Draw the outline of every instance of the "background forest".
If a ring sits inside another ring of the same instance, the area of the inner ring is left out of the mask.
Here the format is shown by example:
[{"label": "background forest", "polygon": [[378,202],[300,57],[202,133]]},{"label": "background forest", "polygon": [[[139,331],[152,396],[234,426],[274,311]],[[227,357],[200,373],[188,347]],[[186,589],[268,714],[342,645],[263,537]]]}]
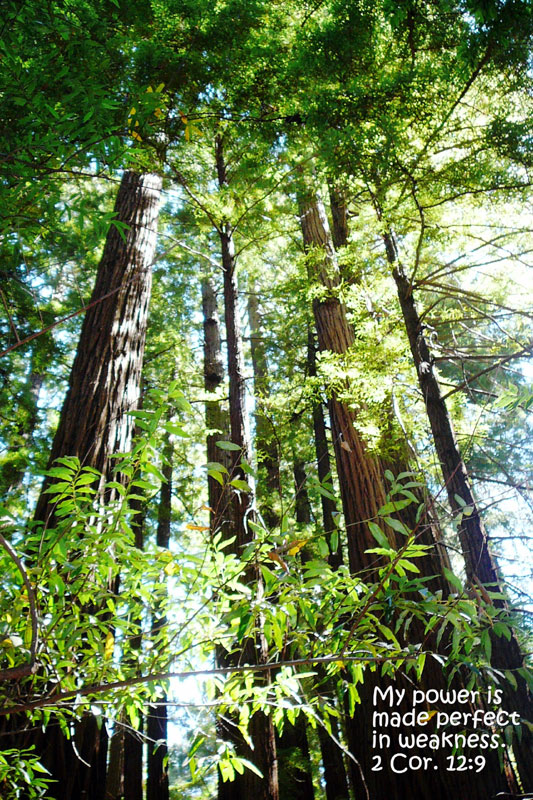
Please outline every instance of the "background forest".
[{"label": "background forest", "polygon": [[[533,10],[530,0],[179,0],[4,0],[0,31],[0,308],[0,481],[1,487],[0,796],[6,800],[144,800],[425,800],[533,796],[532,598],[531,593],[532,220],[531,50]],[[401,734],[424,734],[408,755],[431,757],[431,769],[390,762]],[[374,710],[398,713],[399,723],[382,729],[394,742],[382,745],[371,735]],[[417,688],[427,720],[414,728],[407,718]],[[460,721],[438,729],[439,712],[454,712]]]}]

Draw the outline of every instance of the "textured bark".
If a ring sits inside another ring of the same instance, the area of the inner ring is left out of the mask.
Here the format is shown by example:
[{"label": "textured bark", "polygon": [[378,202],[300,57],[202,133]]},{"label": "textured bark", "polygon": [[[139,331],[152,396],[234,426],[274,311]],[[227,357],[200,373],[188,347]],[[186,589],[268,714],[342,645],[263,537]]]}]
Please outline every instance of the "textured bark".
[{"label": "textured bark", "polygon": [[[90,303],[95,303],[86,312],[58,428],[54,437],[49,463],[63,455],[77,455],[84,465],[91,465],[106,475],[109,468],[109,454],[127,452],[130,446],[134,419],[125,412],[137,408],[146,332],[148,306],[151,292],[151,267],[155,252],[157,223],[162,183],[160,176],[149,174],[141,175],[128,171],[123,175],[114,209],[117,221],[127,224],[124,241],[113,224],[109,230]],[[50,522],[52,507],[48,496],[41,492],[35,514],[35,520]]]},{"label": "textured bark", "polygon": [[[417,543],[430,547],[429,553],[416,561],[424,576],[434,576],[428,587],[433,591],[442,590],[446,596],[450,592],[450,587],[442,572],[444,567],[451,568],[449,559],[439,527],[431,513],[431,499],[428,492],[422,488],[411,488],[424,510],[421,518],[417,519],[418,508],[413,504],[397,512],[396,516],[411,530],[416,530]],[[338,251],[347,245],[349,233],[347,203],[344,191],[339,184],[330,184],[329,190],[331,214],[333,222],[332,234],[335,250]],[[396,446],[387,458],[380,457],[381,480],[385,484],[385,471],[390,470],[395,476],[411,470],[406,442],[404,437],[402,441],[396,441]],[[394,411],[392,397],[384,401],[388,424],[382,434],[382,438],[388,445],[398,439],[394,421]],[[349,274],[343,267],[339,266],[340,277],[346,284],[355,286],[359,281]],[[400,534],[395,538],[399,547],[404,543]]]},{"label": "textured bark", "polygon": [[[167,735],[168,727],[167,696],[164,692],[157,705],[149,706],[146,729],[148,740],[146,800],[169,800],[169,784],[168,769],[165,763],[168,752]],[[156,536],[156,545],[163,550],[168,550],[170,541],[172,508],[171,504],[174,448],[169,435],[167,434],[163,452],[163,465],[162,470],[165,480],[161,485],[158,509],[158,516]],[[166,626],[166,616],[154,614],[152,628],[153,636],[159,636]]]},{"label": "textured bark", "polygon": [[[460,453],[452,423],[433,366],[433,360],[416,307],[412,288],[398,261],[395,241],[391,233],[384,236],[388,260],[391,265],[413,358],[451,508],[458,519],[458,531],[468,579],[475,589],[478,582],[493,590],[501,591],[501,583],[496,564],[490,551],[488,538],[472,490],[467,469]],[[517,685],[516,691],[509,687],[505,690],[505,706],[508,710],[517,711],[527,720],[533,721],[533,699],[526,683],[516,670],[524,665],[524,659],[514,634],[509,642],[501,637],[493,636],[491,664],[497,669],[513,669]],[[526,790],[533,790],[533,735],[527,724],[523,724],[520,741],[514,740],[513,747],[519,773]],[[462,504],[458,502],[457,497],[462,498],[465,505],[470,507],[472,513],[468,516],[462,514]],[[505,600],[493,599],[494,606],[505,608]]]},{"label": "textured bark", "polygon": [[[392,773],[385,758],[383,771],[372,771],[372,741],[368,715],[372,708],[372,693],[377,681],[383,686],[389,681],[367,671],[364,683],[360,688],[361,703],[354,718],[347,717],[346,730],[349,748],[359,764],[350,761],[351,781],[357,797],[380,798],[385,796],[390,800],[403,800],[408,796],[446,800],[451,796],[467,796],[481,800],[497,787],[506,790],[507,784],[500,772],[497,758],[489,756],[484,776],[446,772],[445,752],[441,751],[428,753],[439,768],[429,777],[421,771],[410,771],[405,774]],[[379,459],[370,455],[355,427],[356,412],[345,406],[334,393],[329,404],[337,468],[346,528],[350,570],[371,580],[376,579],[376,564],[365,550],[375,545],[365,521],[373,518],[385,500],[384,466]],[[347,320],[344,307],[338,296],[339,276],[334,248],[323,204],[314,196],[300,197],[300,215],[305,247],[307,251],[310,277],[322,288],[322,294],[312,302],[320,350],[343,354],[347,352],[354,340],[352,329]],[[445,688],[446,682],[439,669],[432,665],[425,670],[421,686]],[[407,697],[413,686],[402,676],[397,676],[393,685],[407,688]],[[435,550],[434,569],[429,573],[439,572],[440,554]],[[426,535],[432,535],[431,525],[426,525]]]},{"label": "textured bark", "polygon": [[[235,250],[232,225],[224,220],[217,229],[221,246],[224,287],[225,318],[230,407],[230,431],[231,441],[239,446],[240,450],[232,452],[231,469],[232,478],[247,479],[240,465],[241,459],[249,462],[250,446],[245,384],[242,336],[239,316]],[[234,726],[219,719],[219,728],[223,736],[234,743],[238,753],[253,762],[262,771],[263,779],[247,769],[230,784],[219,781],[218,800],[279,800],[277,761],[274,730],[271,717],[258,712],[251,717],[249,729],[254,746],[253,751],[236,731]],[[243,546],[254,538],[247,524],[247,519],[253,519],[253,499],[250,492],[233,492],[230,502],[231,534],[237,538],[233,547],[239,557]],[[259,633],[246,643],[242,657],[244,663],[265,663],[268,657],[267,645],[263,635]],[[216,138],[216,166],[219,187],[226,187],[228,181],[221,136]],[[262,583],[259,570],[253,565],[248,572],[247,580],[255,586],[258,602],[262,595]],[[227,665],[236,659],[230,655],[218,662]]]},{"label": "textured bark", "polygon": [[[224,368],[222,355],[220,325],[216,293],[213,281],[209,276],[202,280],[202,299],[203,319],[204,387],[207,392],[216,392],[224,381]],[[207,462],[217,462],[229,469],[231,465],[227,453],[216,446],[218,440],[227,440],[229,435],[229,421],[227,413],[220,400],[207,400],[205,408],[206,429],[217,432],[207,434]],[[208,502],[210,509],[210,527],[212,535],[219,529],[228,534],[228,510],[229,494],[214,477],[208,476]]]},{"label": "textured bark", "polygon": [[[375,518],[379,509],[386,501],[379,460],[368,453],[365,444],[355,426],[356,414],[333,394],[328,402],[334,448],[346,529],[350,569],[354,572],[366,571],[369,578],[375,574],[375,556],[365,553],[367,549],[374,547],[375,541],[365,521]],[[347,319],[345,309],[338,296],[339,276],[336,257],[323,204],[314,196],[300,199],[300,217],[305,248],[308,252],[310,279],[326,290],[323,296],[313,301],[313,310],[317,333],[319,349],[342,355],[349,350],[354,340],[353,331]]]},{"label": "textured bark", "polygon": [[[116,219],[128,226],[124,242],[114,225],[109,230],[91,299],[92,306],[86,312],[58,428],[54,438],[49,465],[59,456],[76,455],[84,465],[95,467],[103,473],[103,481],[109,474],[109,455],[130,450],[134,420],[126,412],[135,408],[138,402],[151,286],[151,266],[155,251],[158,213],[162,184],[160,176],[138,174],[127,171],[122,178],[115,205]],[[53,790],[56,800],[101,800],[105,795],[107,735],[103,726],[99,731],[95,717],[87,716],[76,727],[75,741],[83,761],[78,758],[72,746],[57,728],[45,732],[43,762],[57,781]],[[35,519],[53,525],[53,504],[42,490],[37,504]],[[41,753],[42,745],[37,742],[37,751]],[[44,481],[43,491],[50,482]]]},{"label": "textured bark", "polygon": [[250,339],[254,381],[254,392],[256,404],[255,421],[255,441],[260,478],[258,485],[258,497],[261,501],[261,513],[266,524],[269,529],[276,527],[279,522],[278,514],[275,509],[272,499],[280,494],[279,454],[271,426],[261,408],[263,399],[268,397],[270,390],[267,359],[259,310],[259,302],[256,294],[252,291],[248,296],[248,315],[250,330]]},{"label": "textured bark", "polygon": [[334,246],[337,251],[341,248],[347,246],[349,231],[346,196],[341,186],[332,182],[329,185],[329,194],[332,223],[332,237]]}]

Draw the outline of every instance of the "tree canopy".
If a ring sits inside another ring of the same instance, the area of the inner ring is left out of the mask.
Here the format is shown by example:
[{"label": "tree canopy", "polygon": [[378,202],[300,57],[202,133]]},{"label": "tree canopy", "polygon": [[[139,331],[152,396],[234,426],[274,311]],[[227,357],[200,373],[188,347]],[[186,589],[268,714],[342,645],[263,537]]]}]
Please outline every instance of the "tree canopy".
[{"label": "tree canopy", "polygon": [[117,0],[7,1],[0,36],[0,271],[0,363],[1,607],[0,793],[7,798],[166,800],[175,797],[227,800],[338,800],[518,796],[533,792],[533,680],[531,670],[531,318],[531,52],[533,9],[529,0],[356,0],[285,3],[257,0]]}]

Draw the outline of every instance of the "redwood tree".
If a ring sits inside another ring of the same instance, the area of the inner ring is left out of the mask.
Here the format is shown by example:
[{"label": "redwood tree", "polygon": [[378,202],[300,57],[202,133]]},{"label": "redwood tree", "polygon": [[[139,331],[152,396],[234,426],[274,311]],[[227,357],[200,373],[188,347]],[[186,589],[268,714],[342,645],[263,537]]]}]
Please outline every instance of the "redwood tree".
[{"label": "redwood tree", "polygon": [[[121,180],[114,208],[116,224],[112,224],[108,232],[93,291],[84,320],[69,381],[69,387],[62,409],[50,456],[50,466],[60,456],[77,456],[83,465],[94,467],[102,473],[100,493],[105,501],[103,486],[111,476],[111,454],[129,452],[135,420],[128,413],[136,408],[138,403],[151,288],[151,269],[155,253],[158,216],[161,199],[162,181],[158,175],[125,171]],[[84,796],[93,800],[100,800],[105,791],[107,740],[104,727],[99,728],[94,717],[86,715],[76,727],[75,740],[76,750],[56,726],[50,726],[37,746],[42,753],[43,762],[57,781],[54,789],[57,800],[75,800]],[[54,525],[54,507],[45,491],[50,481],[46,479],[35,510],[35,519],[49,527]]]}]

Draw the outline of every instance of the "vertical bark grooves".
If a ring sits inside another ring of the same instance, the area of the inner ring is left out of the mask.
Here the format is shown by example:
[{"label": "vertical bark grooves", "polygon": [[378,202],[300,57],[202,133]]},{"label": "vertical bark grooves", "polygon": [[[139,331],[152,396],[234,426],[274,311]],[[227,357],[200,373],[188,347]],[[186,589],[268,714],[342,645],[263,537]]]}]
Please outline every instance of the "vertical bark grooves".
[{"label": "vertical bark grooves", "polygon": [[329,195],[332,220],[332,238],[335,249],[338,250],[347,245],[349,232],[348,225],[347,205],[346,200],[345,193],[340,185],[334,182],[329,182]]},{"label": "vertical bark grooves", "polygon": [[[355,426],[356,413],[332,395],[328,404],[337,469],[346,528],[350,569],[354,572],[373,568],[375,557],[364,552],[374,546],[375,542],[365,522],[376,516],[385,499],[379,460],[369,454]],[[305,248],[308,252],[310,279],[327,290],[323,296],[313,301],[313,310],[320,350],[343,354],[349,350],[354,340],[353,331],[347,319],[345,308],[336,294],[339,278],[336,256],[323,203],[314,196],[306,199],[300,198],[300,217]]]},{"label": "vertical bark grooves", "polygon": [[[126,413],[138,404],[151,286],[151,266],[154,259],[162,181],[159,176],[126,171],[122,178],[114,207],[116,220],[126,226],[123,239],[114,225],[109,228],[91,299],[92,304],[85,315],[58,428],[54,437],[49,464],[59,456],[76,455],[83,464],[92,466],[102,472],[104,481],[108,475],[110,454],[130,450],[134,420]],[[57,800],[77,800],[84,797],[96,800],[105,796],[107,741],[105,726],[98,730],[96,718],[87,715],[76,727],[76,739],[80,739],[82,762],[58,728],[46,732],[44,748],[37,742],[37,751],[44,749],[43,762],[58,782],[55,786]],[[44,480],[34,519],[53,525],[53,507],[44,491],[50,481]]]},{"label": "vertical bark grooves", "polygon": [[[238,303],[238,287],[233,229],[229,221],[223,220],[217,228],[221,247],[224,289],[224,301],[229,387],[231,441],[239,446],[240,450],[232,452],[231,471],[232,478],[247,479],[240,465],[241,460],[249,461],[250,447],[244,368],[243,344]],[[271,717],[257,711],[251,718],[249,728],[254,750],[249,748],[232,724],[219,719],[219,726],[224,737],[233,741],[239,753],[257,765],[264,778],[260,778],[247,768],[230,786],[219,779],[218,800],[279,800],[278,773],[274,728]],[[231,522],[231,534],[236,536],[234,550],[237,556],[241,555],[243,546],[254,537],[246,521],[253,518],[253,499],[250,492],[233,492],[230,500]],[[254,639],[248,640],[244,647],[244,661],[250,663],[266,663],[268,652],[266,641],[260,630]],[[215,154],[218,183],[221,189],[229,186],[222,137],[218,135],[215,142]],[[255,585],[258,599],[262,597],[262,583],[259,570],[253,565],[248,572],[247,580]],[[222,660],[229,664],[235,659],[231,654]]]},{"label": "vertical bark grooves", "polygon": [[[367,671],[365,681],[359,688],[361,703],[354,719],[347,717],[346,730],[349,748],[359,763],[359,768],[350,760],[350,774],[356,797],[380,798],[386,796],[390,800],[404,800],[408,796],[438,800],[469,795],[474,800],[484,800],[489,789],[507,788],[506,780],[500,776],[497,757],[487,757],[486,777],[446,772],[445,751],[438,751],[430,754],[438,768],[429,779],[423,772],[393,773],[385,757],[382,771],[372,771],[373,744],[367,715],[372,706],[373,687],[378,683],[386,685],[390,680]],[[376,573],[372,555],[364,551],[374,544],[365,521],[374,517],[385,500],[383,465],[380,460],[370,455],[355,427],[356,413],[333,394],[329,406],[336,461],[347,534],[350,571],[357,573],[364,572],[368,580],[375,579]],[[312,302],[320,350],[341,354],[347,353],[353,341],[353,332],[347,320],[345,309],[338,296],[339,276],[335,253],[323,205],[315,196],[300,199],[300,217],[310,276],[323,292]],[[439,668],[428,667],[421,685],[434,687],[447,685]],[[392,685],[405,686],[408,695],[412,685],[403,675],[396,676]],[[362,712],[365,716],[364,722],[359,718]]]},{"label": "vertical bark grooves", "polygon": [[[76,355],[69,379],[69,387],[62,409],[50,456],[50,465],[58,456],[77,455],[82,462],[107,473],[109,454],[128,451],[130,445],[134,419],[125,413],[135,408],[138,400],[152,278],[151,267],[155,252],[158,214],[163,180],[157,175],[126,171],[123,175],[114,208],[116,221],[126,224],[125,242],[114,225],[109,228],[90,303],[94,303],[85,314]],[[41,492],[35,514],[36,520],[45,521],[50,512],[48,496]]]},{"label": "vertical bark grooves", "polygon": [[[388,261],[391,265],[411,350],[447,492],[449,502],[454,514],[459,515],[458,530],[468,578],[474,585],[479,582],[493,589],[500,590],[500,580],[495,562],[489,549],[488,538],[472,490],[467,469],[458,447],[453,426],[433,368],[433,360],[416,307],[412,287],[398,261],[396,244],[391,234],[385,234],[384,239]],[[493,635],[491,664],[497,669],[519,669],[524,663],[520,647],[514,635],[509,640]],[[523,724],[521,739],[513,743],[519,774],[527,789],[533,788],[533,735],[528,726]],[[516,692],[508,687],[505,692],[506,708],[518,712],[529,721],[533,720],[533,703],[529,689],[523,678],[515,672],[517,684]],[[470,516],[461,515],[462,504],[457,501],[459,496],[471,510]],[[505,600],[494,599],[494,605],[505,608]]]}]

